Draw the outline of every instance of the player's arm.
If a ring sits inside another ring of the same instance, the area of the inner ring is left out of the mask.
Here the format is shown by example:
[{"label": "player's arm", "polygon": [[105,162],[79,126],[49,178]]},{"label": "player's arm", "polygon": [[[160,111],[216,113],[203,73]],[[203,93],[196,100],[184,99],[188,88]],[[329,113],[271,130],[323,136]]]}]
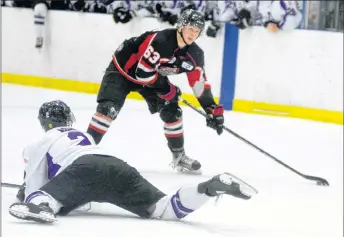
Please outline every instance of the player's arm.
[{"label": "player's arm", "polygon": [[135,74],[137,80],[144,84],[153,84],[157,80],[158,76],[157,68],[160,64],[161,55],[163,50],[163,41],[158,39],[158,32],[148,35],[139,47],[139,53],[138,51],[139,59]]},{"label": "player's arm", "polygon": [[284,30],[292,30],[297,28],[300,24],[302,20],[302,14],[298,7],[297,6],[296,1],[284,1],[285,5],[283,5],[284,11],[285,9],[285,14],[282,21],[278,24],[279,29]]},{"label": "player's arm", "polygon": [[188,54],[189,61],[182,62],[181,68],[187,70],[188,68],[193,69],[186,72],[187,78],[188,78],[188,82],[200,104],[204,110],[216,104],[211,90],[211,86],[208,82],[204,68],[204,55],[203,51],[192,54]]},{"label": "player's arm", "polygon": [[30,197],[32,197],[36,191],[40,189],[42,186],[48,182],[48,177],[47,172],[48,168],[48,164],[46,156],[48,150],[46,146],[40,142],[29,146],[27,146],[23,151],[23,156],[25,164],[25,173],[24,183],[26,184],[25,193],[25,201],[28,201]]},{"label": "player's arm", "polygon": [[[291,30],[297,28],[301,22],[302,18],[302,14],[296,5],[295,1],[282,1],[280,2],[271,2],[273,3],[264,2],[264,4],[260,4],[259,9],[260,14],[261,12],[262,18],[262,22],[264,26],[269,30],[273,32],[277,32],[279,30]],[[274,11],[280,12],[284,13],[282,20],[278,20],[274,19],[273,14],[274,16]]]},{"label": "player's arm", "polygon": [[204,56],[203,52],[199,52],[196,56],[198,57],[194,57],[191,55],[189,55],[190,59],[194,62],[195,66],[194,70],[186,73],[187,74],[188,82],[192,89],[194,94],[198,100],[204,111],[208,114],[207,123],[208,126],[216,130],[219,135],[222,133],[223,129],[224,118],[223,116],[224,110],[221,105],[217,105],[212,94],[211,87],[207,80],[204,68]]}]

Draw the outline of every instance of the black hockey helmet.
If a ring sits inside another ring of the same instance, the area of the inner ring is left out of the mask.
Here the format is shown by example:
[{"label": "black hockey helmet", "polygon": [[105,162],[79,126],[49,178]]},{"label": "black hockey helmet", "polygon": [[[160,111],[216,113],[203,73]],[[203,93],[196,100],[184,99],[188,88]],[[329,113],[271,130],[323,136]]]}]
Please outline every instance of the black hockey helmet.
[{"label": "black hockey helmet", "polygon": [[178,20],[178,27],[183,27],[188,25],[193,26],[199,28],[201,32],[199,33],[202,33],[205,27],[205,19],[203,14],[202,13],[192,9],[185,9],[181,14],[181,15]]},{"label": "black hockey helmet", "polygon": [[60,100],[53,100],[55,101],[46,102],[42,104],[39,110],[39,113],[38,118],[43,129],[46,131],[56,127],[68,126],[72,126],[72,125],[75,121],[75,117],[70,108],[67,104]]}]

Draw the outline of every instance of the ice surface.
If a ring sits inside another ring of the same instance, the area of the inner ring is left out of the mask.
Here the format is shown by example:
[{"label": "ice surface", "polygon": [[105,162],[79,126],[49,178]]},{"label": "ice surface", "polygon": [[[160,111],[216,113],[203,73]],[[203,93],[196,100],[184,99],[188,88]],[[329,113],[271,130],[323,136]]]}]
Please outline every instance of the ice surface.
[{"label": "ice surface", "polygon": [[[204,206],[181,221],[169,222],[154,220],[143,220],[128,212],[108,204],[92,203],[92,208],[89,212],[77,211],[66,217],[60,217],[54,225],[43,225],[21,221],[14,218],[8,213],[8,207],[15,199],[16,189],[2,188],[2,236],[48,237],[75,236],[126,236],[153,237],[157,236],[238,237],[343,237],[343,126],[301,120],[226,112],[226,125],[247,139],[266,150],[291,166],[306,174],[324,177],[330,182],[331,187],[320,187],[296,175],[231,135],[226,133],[219,136],[212,130],[206,127],[204,118],[188,108],[183,107],[184,115],[185,145],[189,156],[200,161],[203,166],[203,176],[195,176],[176,174],[168,165],[172,159],[163,134],[163,125],[158,115],[150,115],[145,102],[128,100],[118,117],[102,141],[101,145],[113,150],[114,154],[138,169],[149,180],[163,191],[170,193],[177,190],[183,184],[198,183],[224,171],[230,172],[243,179],[259,190],[258,196],[246,201],[224,196],[217,204],[212,200]],[[2,158],[1,163],[2,182],[21,183],[23,174],[22,149],[28,142],[41,136],[43,132],[37,119],[38,109],[43,102],[54,99],[61,99],[71,106],[77,120],[76,127],[85,130],[96,107],[95,95],[80,94],[2,84]]]}]

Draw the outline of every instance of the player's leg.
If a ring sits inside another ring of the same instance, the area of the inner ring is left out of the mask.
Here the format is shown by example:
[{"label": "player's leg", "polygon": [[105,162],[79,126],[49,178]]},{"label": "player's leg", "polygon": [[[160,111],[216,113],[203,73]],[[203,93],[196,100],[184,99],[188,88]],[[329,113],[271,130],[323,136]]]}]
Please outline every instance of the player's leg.
[{"label": "player's leg", "polygon": [[198,209],[206,203],[210,199],[224,194],[233,196],[234,197],[246,200],[250,199],[257,192],[254,188],[238,178],[228,173],[225,173],[218,175],[207,181],[199,184],[186,186],[179,189],[176,193],[162,198],[154,205],[149,209],[152,211],[151,218],[157,218],[165,220],[177,220],[185,217]]},{"label": "player's leg", "polygon": [[197,160],[193,160],[185,154],[184,145],[184,136],[183,125],[182,110],[177,103],[167,103],[160,112],[160,117],[164,123],[164,130],[167,141],[168,146],[172,153],[173,157],[172,165],[180,172],[184,172],[201,173],[201,164]]},{"label": "player's leg", "polygon": [[122,160],[113,157],[110,159],[107,158],[103,159],[107,164],[109,176],[106,182],[109,183],[109,188],[105,192],[104,196],[106,197],[105,201],[113,204],[137,215],[144,218],[149,218],[151,213],[148,209],[157,202],[163,197],[167,195],[161,191],[148,181],[144,178],[141,175],[136,169],[128,164]]},{"label": "player's leg", "polygon": [[202,206],[211,198],[224,194],[230,195],[242,199],[249,199],[258,192],[252,187],[233,175],[226,173],[215,176],[211,179],[201,183],[182,187],[175,193],[168,196],[148,181],[134,168],[123,161],[116,158],[104,158],[107,164],[109,176],[107,181],[110,185],[103,197],[106,197],[105,201],[111,203],[131,212],[141,217],[146,218],[175,219],[180,219],[191,213]]},{"label": "player's leg", "polygon": [[127,96],[131,90],[131,83],[119,73],[113,63],[111,62],[107,69],[101,83],[100,89],[98,93],[97,100],[98,104],[96,109],[96,113],[93,115],[87,131],[95,140],[96,144],[100,143],[101,140],[106,133],[110,126],[114,119],[115,120],[123,105]]},{"label": "player's leg", "polygon": [[34,12],[34,23],[36,39],[36,43],[35,47],[37,48],[41,48],[43,46],[44,32],[46,25],[46,18],[48,13],[48,9],[46,1],[42,0],[36,0],[34,4],[33,10]]},{"label": "player's leg", "polygon": [[157,96],[157,92],[152,88],[147,87],[143,87],[142,89],[137,92],[145,99],[145,100],[148,106],[148,108],[151,114],[154,114],[161,111],[162,107],[163,108],[166,101]]},{"label": "player's leg", "polygon": [[149,109],[152,114],[159,112],[160,116],[164,123],[164,130],[167,141],[168,146],[171,151],[173,156],[173,160],[172,165],[180,172],[190,172],[200,174],[201,172],[200,168],[201,164],[196,160],[194,160],[186,156],[184,149],[184,136],[183,132],[182,111],[177,103],[169,103],[157,96],[156,91],[152,88],[143,87],[139,92],[143,97],[147,103]]}]

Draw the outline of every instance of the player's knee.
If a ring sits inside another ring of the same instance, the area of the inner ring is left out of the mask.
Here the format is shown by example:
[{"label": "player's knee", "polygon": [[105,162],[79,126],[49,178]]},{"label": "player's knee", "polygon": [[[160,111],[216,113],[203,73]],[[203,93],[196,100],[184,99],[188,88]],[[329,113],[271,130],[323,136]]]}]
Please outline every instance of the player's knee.
[{"label": "player's knee", "polygon": [[48,9],[45,3],[41,2],[38,2],[34,7],[34,14],[35,18],[39,18],[44,19],[47,15]]},{"label": "player's knee", "polygon": [[100,101],[98,104],[96,111],[101,114],[111,119],[112,120],[114,120],[117,116],[121,107],[114,102],[112,101],[107,100],[103,101]]},{"label": "player's knee", "polygon": [[178,121],[181,117],[182,119],[182,111],[178,104],[170,104],[166,106],[160,111],[160,118],[166,123],[172,123]]},{"label": "player's knee", "polygon": [[175,220],[182,219],[194,211],[194,210],[184,207],[184,206],[181,202],[177,191],[177,193],[173,195],[165,196],[158,201],[154,206],[154,210],[151,215],[150,217],[154,219],[156,218],[164,220]]}]

